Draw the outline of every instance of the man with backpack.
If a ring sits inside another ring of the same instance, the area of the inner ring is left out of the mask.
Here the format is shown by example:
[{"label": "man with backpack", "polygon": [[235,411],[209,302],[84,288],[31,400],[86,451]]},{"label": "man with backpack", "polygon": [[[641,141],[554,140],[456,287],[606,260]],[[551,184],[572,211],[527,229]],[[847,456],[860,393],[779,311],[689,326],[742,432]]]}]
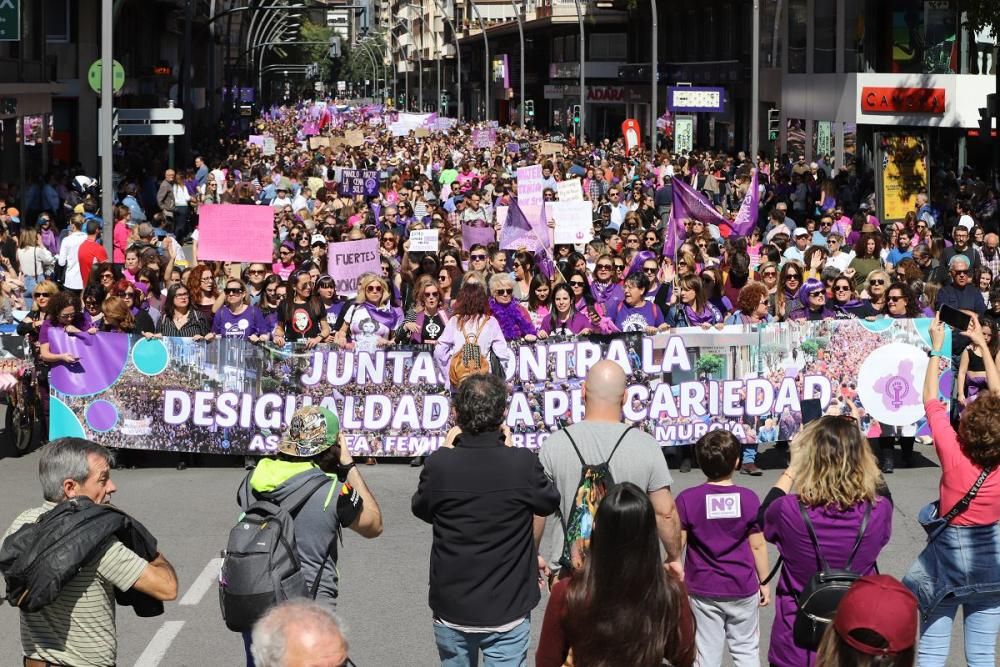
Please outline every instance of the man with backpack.
[{"label": "man with backpack", "polygon": [[325,408],[308,405],[295,412],[279,445],[277,456],[261,458],[253,472],[248,474],[237,493],[238,501],[244,512],[238,524],[231,531],[220,575],[221,602],[227,628],[243,633],[250,665],[250,632],[255,622],[273,605],[294,598],[309,597],[332,609],[338,596],[337,548],[343,525],[366,538],[376,538],[382,533],[382,517],[378,504],[366,485],[343,440],[337,416]]},{"label": "man with backpack", "polygon": [[537,547],[532,535],[533,515],[549,515],[558,508],[559,495],[531,450],[509,446],[510,435],[503,425],[509,396],[504,381],[491,374],[474,374],[461,381],[454,402],[458,425],[449,433],[444,447],[427,458],[412,504],[413,515],[434,526],[430,566],[429,604],[434,616],[434,631],[442,667],[465,667],[478,664],[481,650],[485,665],[526,665],[530,634],[529,614],[541,598],[535,571]]},{"label": "man with backpack", "polygon": [[[566,575],[581,566],[597,507],[609,488],[618,483],[631,482],[646,490],[657,514],[659,535],[666,553],[666,563],[681,576],[683,571],[679,558],[681,549],[679,520],[670,488],[672,479],[659,444],[652,436],[622,422],[622,409],[625,400],[626,378],[623,369],[613,361],[603,360],[591,367],[582,386],[582,396],[585,406],[585,420],[552,434],[539,449],[539,458],[547,475],[554,480],[562,499],[560,505],[561,530],[554,532],[552,556],[547,564],[539,554],[539,565],[543,570],[552,569],[553,576]],[[546,523],[544,516],[536,516],[534,526],[535,541],[540,544]]]}]

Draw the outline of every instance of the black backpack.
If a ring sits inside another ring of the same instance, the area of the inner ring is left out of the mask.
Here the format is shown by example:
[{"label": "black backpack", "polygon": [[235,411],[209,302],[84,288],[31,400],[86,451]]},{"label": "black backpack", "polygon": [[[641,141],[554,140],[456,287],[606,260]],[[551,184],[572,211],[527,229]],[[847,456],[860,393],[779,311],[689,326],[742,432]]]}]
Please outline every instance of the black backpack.
[{"label": "black backpack", "polygon": [[609,466],[610,461],[625,437],[635,427],[630,425],[624,431],[614,446],[606,461],[598,464],[587,464],[568,430],[563,430],[579,459],[582,467],[581,476],[574,494],[570,512],[564,526],[564,543],[559,565],[568,572],[579,570],[583,564],[583,560],[589,548],[590,539],[597,508],[615,482]]},{"label": "black backpack", "polygon": [[798,647],[814,651],[818,648],[821,639],[826,628],[832,621],[838,605],[852,584],[862,576],[851,569],[855,557],[864,536],[872,511],[872,503],[866,503],[865,510],[853,548],[843,569],[832,569],[821,553],[815,531],[804,504],[800,498],[797,503],[816,553],[820,570],[811,577],[807,585],[797,597],[797,610],[793,627],[794,642]]},{"label": "black backpack", "polygon": [[253,501],[230,532],[219,577],[219,596],[222,615],[227,627],[234,632],[250,631],[257,620],[273,605],[289,599],[306,597],[315,598],[322,575],[335,541],[340,535],[339,524],[327,550],[327,554],[309,591],[302,571],[294,533],[294,516],[315,492],[331,483],[340,484],[324,474],[317,474],[306,482],[281,505],[263,498],[257,499],[249,492],[249,473],[243,482],[248,501]]}]

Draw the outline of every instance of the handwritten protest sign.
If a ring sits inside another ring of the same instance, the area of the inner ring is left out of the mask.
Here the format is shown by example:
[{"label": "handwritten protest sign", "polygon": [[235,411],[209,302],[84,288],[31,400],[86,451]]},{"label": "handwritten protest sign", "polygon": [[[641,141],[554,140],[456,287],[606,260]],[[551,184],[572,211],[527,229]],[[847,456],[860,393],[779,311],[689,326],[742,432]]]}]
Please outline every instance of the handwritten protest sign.
[{"label": "handwritten protest sign", "polygon": [[350,130],[345,133],[345,142],[352,147],[357,147],[362,146],[365,142],[364,132],[360,130]]},{"label": "handwritten protest sign", "polygon": [[309,144],[311,150],[315,150],[319,148],[326,147],[330,147],[330,137],[315,137],[310,137]]},{"label": "handwritten protest sign", "polygon": [[589,242],[593,237],[592,209],[590,203],[582,200],[574,201],[561,201],[551,202],[546,206],[546,210],[555,222],[554,235],[554,244],[577,244]]},{"label": "handwritten protest sign", "polygon": [[355,296],[357,292],[357,284],[359,277],[366,273],[374,273],[381,276],[381,266],[379,258],[378,239],[372,238],[363,240],[335,243],[328,245],[328,274],[336,280],[336,294],[343,296]]},{"label": "handwritten protest sign", "polygon": [[414,252],[437,252],[439,247],[439,229],[425,229],[423,230],[411,230],[409,238],[409,251]]},{"label": "handwritten protest sign", "polygon": [[430,131],[426,128],[418,128],[414,130],[414,134],[415,138],[425,138],[430,136]]},{"label": "handwritten protest sign", "polygon": [[273,258],[274,216],[273,208],[266,206],[242,205],[228,204],[230,205],[203,205],[199,207],[199,232],[198,255],[199,259],[240,262],[261,262],[270,263]]},{"label": "handwritten protest sign", "polygon": [[558,199],[560,202],[573,201],[579,201],[583,200],[583,196],[582,187],[579,179],[572,178],[558,182]]},{"label": "handwritten protest sign", "polygon": [[[467,251],[471,250],[472,246],[477,244],[488,245],[496,240],[496,235],[493,227],[477,227],[469,225],[462,225],[462,233],[463,249]],[[506,213],[506,207],[503,207]]]},{"label": "handwritten protest sign", "polygon": [[564,152],[564,148],[563,144],[552,142],[542,142],[540,150],[542,155],[552,155],[559,154]]},{"label": "handwritten protest sign", "polygon": [[520,144],[517,142],[508,142],[506,145],[507,152],[515,155],[520,152]]},{"label": "handwritten protest sign", "polygon": [[374,196],[378,193],[379,185],[379,171],[372,170],[343,169],[341,177],[341,190],[343,194],[352,195]]},{"label": "handwritten protest sign", "polygon": [[496,140],[496,130],[491,128],[487,128],[485,129],[479,129],[474,131],[472,136],[473,144],[476,148],[488,148],[494,144]]},{"label": "handwritten protest sign", "polygon": [[265,136],[261,145],[262,147],[262,155],[267,156],[273,156],[276,152],[276,142],[275,138],[270,136]]}]

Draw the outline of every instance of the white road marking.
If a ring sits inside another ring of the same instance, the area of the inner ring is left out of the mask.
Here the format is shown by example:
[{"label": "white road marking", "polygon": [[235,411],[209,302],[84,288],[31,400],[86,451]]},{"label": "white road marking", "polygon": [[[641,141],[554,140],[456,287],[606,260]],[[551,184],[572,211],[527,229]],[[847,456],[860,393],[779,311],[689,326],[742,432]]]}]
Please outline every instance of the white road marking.
[{"label": "white road marking", "polygon": [[222,563],[222,558],[216,558],[209,561],[203,570],[191,585],[188,590],[179,602],[179,606],[195,606],[199,604],[204,596],[213,585],[217,582]]},{"label": "white road marking", "polygon": [[169,649],[172,643],[184,625],[186,621],[165,621],[153,637],[133,667],[157,667]]}]

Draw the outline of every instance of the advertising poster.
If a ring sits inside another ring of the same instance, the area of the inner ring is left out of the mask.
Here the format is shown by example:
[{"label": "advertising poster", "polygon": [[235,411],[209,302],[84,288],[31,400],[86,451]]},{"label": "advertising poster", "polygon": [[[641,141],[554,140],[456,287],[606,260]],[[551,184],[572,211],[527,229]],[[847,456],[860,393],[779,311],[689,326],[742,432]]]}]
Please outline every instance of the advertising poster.
[{"label": "advertising poster", "polygon": [[928,144],[926,135],[907,134],[903,135],[876,133],[877,157],[880,161],[878,194],[880,212],[879,217],[882,221],[895,221],[904,219],[907,212],[915,210],[916,197],[919,192],[928,190]]},{"label": "advertising poster", "polygon": [[675,152],[680,153],[688,153],[692,151],[694,146],[694,118],[690,116],[676,116],[674,120],[674,130]]},{"label": "advertising poster", "polygon": [[[653,435],[664,446],[689,444],[709,430],[728,429],[744,443],[788,440],[801,430],[801,399],[818,398],[825,413],[858,415],[860,429],[873,438],[890,426],[907,436],[928,434],[920,391],[927,363],[950,363],[927,355],[929,319],[842,320],[704,329],[679,329],[655,336],[628,334],[562,339],[558,337],[523,345],[511,344],[511,355],[503,364],[510,391],[507,419],[515,445],[535,449],[561,424],[583,419],[581,382],[595,362],[606,358],[622,366],[627,376],[624,419]],[[354,455],[411,456],[437,450],[451,425],[451,392],[445,385],[448,359],[438,359],[429,346],[394,345],[371,353],[325,346],[313,350],[268,348],[229,338],[207,342],[176,338],[151,339],[111,333],[68,335],[53,329],[51,344],[54,353],[71,352],[80,359],[76,364],[54,366],[51,371],[51,437],[79,436],[118,448],[262,455],[274,451],[283,429],[298,406],[320,404],[339,415],[347,444]],[[940,385],[942,398],[950,395],[952,373],[945,372]]]}]

